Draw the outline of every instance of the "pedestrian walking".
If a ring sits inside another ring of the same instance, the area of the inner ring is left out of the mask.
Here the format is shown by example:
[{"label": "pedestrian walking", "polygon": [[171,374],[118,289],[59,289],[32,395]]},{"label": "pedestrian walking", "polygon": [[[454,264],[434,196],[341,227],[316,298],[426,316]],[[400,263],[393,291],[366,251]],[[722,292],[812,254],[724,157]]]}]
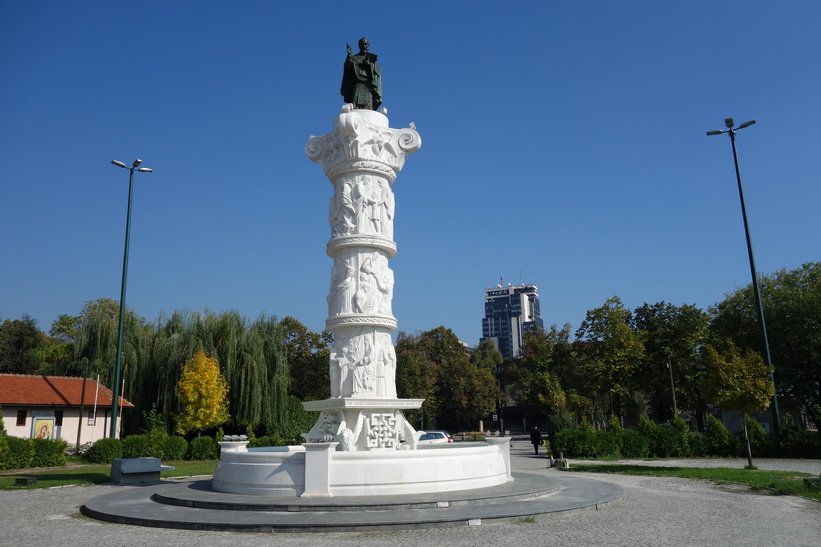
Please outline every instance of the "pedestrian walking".
[{"label": "pedestrian walking", "polygon": [[538,427],[534,426],[531,432],[531,442],[534,446],[535,454],[538,454],[538,448],[542,442],[542,437],[541,433],[538,429]]}]

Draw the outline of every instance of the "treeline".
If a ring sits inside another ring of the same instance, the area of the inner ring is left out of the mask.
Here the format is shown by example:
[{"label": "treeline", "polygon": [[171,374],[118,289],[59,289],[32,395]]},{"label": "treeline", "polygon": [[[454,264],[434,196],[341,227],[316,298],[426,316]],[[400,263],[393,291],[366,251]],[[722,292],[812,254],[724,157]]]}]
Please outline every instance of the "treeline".
[{"label": "treeline", "polygon": [[[691,305],[675,305],[663,302],[627,309],[617,296],[609,299],[600,307],[590,311],[574,334],[570,325],[526,334],[523,358],[507,362],[502,379],[510,386],[512,397],[533,417],[550,416],[557,429],[584,423],[604,428],[612,415],[634,426],[640,418],[650,418],[659,423],[671,422],[676,415],[684,415],[698,431],[704,431],[710,406],[747,413],[767,408],[772,398],[773,382],[763,360],[761,338],[751,285],[728,294],[725,300],[705,311]],[[821,430],[821,263],[811,263],[791,271],[782,270],[760,280],[774,372],[776,393],[781,406],[804,414]]]},{"label": "treeline", "polygon": [[[235,311],[220,313],[176,312],[169,317],[161,316],[152,324],[128,309],[125,314],[123,344],[122,375],[125,385],[124,396],[137,407],[123,415],[125,435],[143,430],[146,412],[153,408],[166,420],[168,429],[173,431],[174,419],[183,411],[175,394],[183,364],[200,350],[217,359],[230,390],[229,409],[232,426],[239,428],[275,432],[284,427],[286,418],[288,386],[291,381],[287,357],[289,326],[295,320],[281,321],[264,315],[255,321],[244,319]],[[111,387],[113,382],[119,309],[117,303],[108,298],[86,303],[78,316],[61,315],[53,325],[48,336],[38,330],[35,320],[24,316],[22,320],[5,321],[0,329],[0,372],[30,374],[99,377],[103,384]]]},{"label": "treeline", "polygon": [[[421,410],[406,413],[413,426],[473,430],[505,399],[499,387],[507,386],[513,399],[537,420],[549,417],[559,429],[585,424],[605,426],[613,415],[623,423],[635,423],[642,416],[664,424],[680,414],[703,432],[710,404],[746,411],[769,400],[772,383],[761,356],[760,336],[751,285],[728,294],[726,299],[705,311],[693,305],[646,304],[630,311],[616,296],[590,312],[575,333],[570,325],[527,334],[523,357],[505,362],[489,341],[469,351],[447,327],[414,334],[399,333],[396,343],[398,396],[426,399]],[[301,401],[326,399],[329,395],[329,356],[332,338],[329,332],[313,333],[294,318],[261,317],[252,322],[235,312],[178,312],[149,322],[129,309],[125,313],[123,355],[124,396],[137,407],[124,414],[124,435],[146,431],[146,414],[155,408],[171,432],[182,409],[175,393],[183,364],[200,350],[217,360],[229,387],[229,421],[224,427],[227,433],[285,436],[289,419],[289,396]],[[777,272],[761,279],[778,398],[804,412],[818,427],[821,413],[821,263],[809,263],[795,270]],[[4,321],[0,327],[0,372],[97,377],[107,386],[112,386],[119,310],[116,301],[102,299],[86,303],[78,315],[60,315],[46,335],[31,317]]]}]

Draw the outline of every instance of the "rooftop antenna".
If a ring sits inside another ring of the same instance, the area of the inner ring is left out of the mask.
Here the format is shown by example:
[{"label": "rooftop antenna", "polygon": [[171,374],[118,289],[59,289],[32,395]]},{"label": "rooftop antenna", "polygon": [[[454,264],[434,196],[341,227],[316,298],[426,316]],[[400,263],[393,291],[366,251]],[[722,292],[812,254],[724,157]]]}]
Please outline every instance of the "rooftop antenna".
[{"label": "rooftop antenna", "polygon": [[503,286],[503,278],[504,277],[500,276],[500,280],[498,286],[500,288],[504,287]]},{"label": "rooftop antenna", "polygon": [[520,285],[524,286],[523,276],[523,272],[521,269],[520,271]]}]

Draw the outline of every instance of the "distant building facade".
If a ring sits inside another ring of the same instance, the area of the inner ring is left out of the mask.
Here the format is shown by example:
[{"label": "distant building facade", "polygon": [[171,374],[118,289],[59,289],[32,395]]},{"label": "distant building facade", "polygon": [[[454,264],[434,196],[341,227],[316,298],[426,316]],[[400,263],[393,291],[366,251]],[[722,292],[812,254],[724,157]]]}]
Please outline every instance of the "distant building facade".
[{"label": "distant building facade", "polygon": [[506,359],[521,356],[523,334],[537,328],[543,329],[543,322],[540,316],[540,305],[537,285],[523,285],[516,286],[510,285],[506,287],[486,288],[485,306],[485,316],[482,320],[482,341],[489,339],[493,340],[496,347]]}]

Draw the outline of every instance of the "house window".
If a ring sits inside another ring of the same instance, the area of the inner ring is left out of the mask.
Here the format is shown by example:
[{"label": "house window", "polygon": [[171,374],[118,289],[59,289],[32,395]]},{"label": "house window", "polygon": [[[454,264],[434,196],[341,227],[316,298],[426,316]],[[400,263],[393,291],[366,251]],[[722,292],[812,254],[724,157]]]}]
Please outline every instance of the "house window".
[{"label": "house window", "polygon": [[17,418],[16,425],[19,426],[25,426],[26,422],[27,414],[27,410],[23,409],[17,411]]},{"label": "house window", "polygon": [[56,427],[62,427],[63,423],[63,419],[64,411],[60,410],[56,410],[58,411],[55,411],[55,418],[56,424],[55,422]]},{"label": "house window", "polygon": [[88,416],[87,425],[92,426],[96,425],[95,422],[96,422],[94,412],[93,410],[88,412]]}]

